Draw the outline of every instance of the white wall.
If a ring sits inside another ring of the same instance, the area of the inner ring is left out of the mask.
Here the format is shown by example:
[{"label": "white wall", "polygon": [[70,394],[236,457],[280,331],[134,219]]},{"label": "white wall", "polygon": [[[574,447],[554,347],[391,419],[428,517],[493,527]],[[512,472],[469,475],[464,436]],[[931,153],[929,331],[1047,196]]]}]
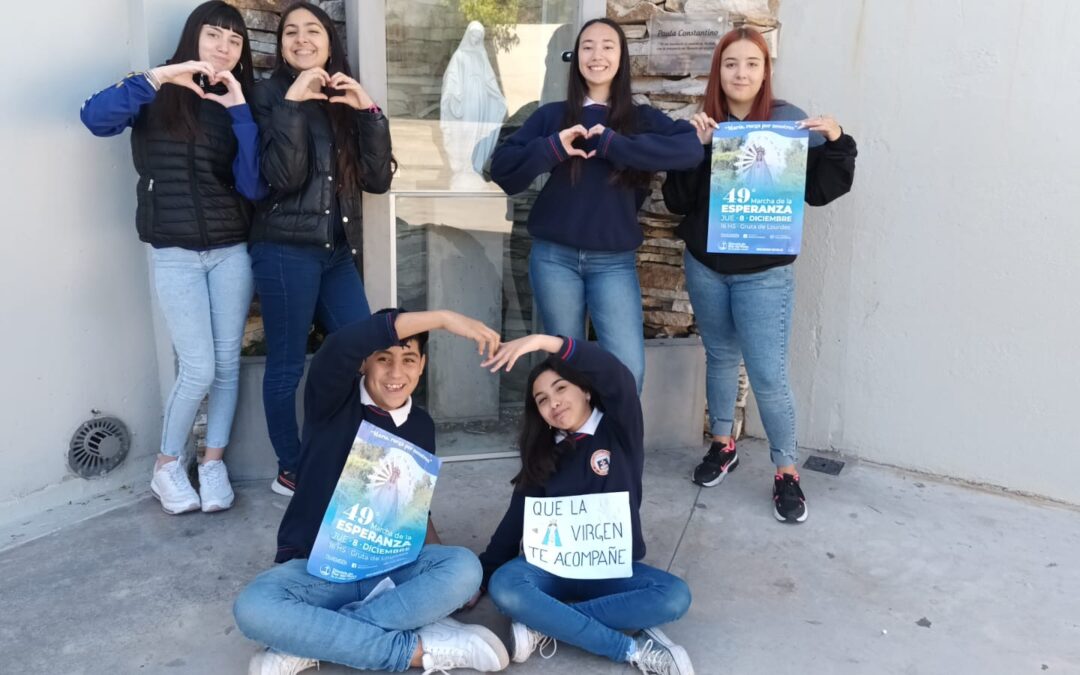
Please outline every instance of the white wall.
[{"label": "white wall", "polygon": [[[145,246],[138,242],[134,226],[134,182],[128,133],[107,140],[93,137],[77,117],[83,98],[172,51],[184,19],[195,1],[147,0],[153,10],[143,13],[143,0],[104,0],[45,11],[36,6],[10,6],[7,21],[17,35],[0,43],[0,58],[9,65],[0,116],[0,137],[5,156],[0,201],[6,210],[0,252],[0,315],[4,316],[3,349],[5,356],[0,426],[6,432],[0,448],[0,521],[112,490],[122,485],[148,481],[150,459],[158,450],[162,408],[160,370],[169,386],[173,365],[167,335],[155,332]],[[65,464],[70,436],[94,409],[120,417],[129,427],[134,439],[128,461],[110,476],[90,482],[72,475]],[[155,27],[147,36],[144,20]]]},{"label": "white wall", "polygon": [[1066,0],[894,1],[888,0],[790,0],[783,3],[776,93],[813,113],[833,113],[858,141],[860,153],[853,193],[808,217],[803,254],[796,264],[798,289],[791,351],[801,442],[807,448],[830,448],[859,457],[1080,503],[1080,443],[1075,426],[1080,402],[1080,312],[1080,224],[1074,203],[1080,146],[1073,112],[1080,108],[1080,54],[1074,28],[1080,24],[1080,4]]}]

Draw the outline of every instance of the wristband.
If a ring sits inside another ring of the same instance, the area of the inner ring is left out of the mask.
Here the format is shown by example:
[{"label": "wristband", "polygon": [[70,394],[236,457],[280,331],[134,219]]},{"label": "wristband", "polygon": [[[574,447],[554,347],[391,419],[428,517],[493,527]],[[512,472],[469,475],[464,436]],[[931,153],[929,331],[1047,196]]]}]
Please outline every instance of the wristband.
[{"label": "wristband", "polygon": [[155,91],[160,90],[161,84],[157,77],[153,74],[152,70],[145,70],[142,74],[152,87]]}]

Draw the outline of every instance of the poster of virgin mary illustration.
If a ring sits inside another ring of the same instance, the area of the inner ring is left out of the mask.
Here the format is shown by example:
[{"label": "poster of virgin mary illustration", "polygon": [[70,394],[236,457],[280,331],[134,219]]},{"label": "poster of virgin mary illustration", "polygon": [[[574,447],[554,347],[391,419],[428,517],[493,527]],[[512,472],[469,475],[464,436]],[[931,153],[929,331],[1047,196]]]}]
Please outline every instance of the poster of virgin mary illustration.
[{"label": "poster of virgin mary illustration", "polygon": [[485,190],[489,188],[480,174],[497,141],[499,129],[506,117],[507,103],[484,46],[485,28],[477,20],[468,24],[459,46],[453,54],[443,75],[440,105],[440,127],[444,149],[452,172],[451,187],[456,190]]}]

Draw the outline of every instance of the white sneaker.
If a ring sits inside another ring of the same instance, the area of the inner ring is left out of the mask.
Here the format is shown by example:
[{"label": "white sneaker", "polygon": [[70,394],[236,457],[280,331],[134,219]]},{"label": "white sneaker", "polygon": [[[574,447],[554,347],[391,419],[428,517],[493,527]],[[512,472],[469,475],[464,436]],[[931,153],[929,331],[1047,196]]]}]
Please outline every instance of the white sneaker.
[{"label": "white sneaker", "polygon": [[694,675],[694,670],[688,654],[684,648],[674,643],[659,628],[647,628],[643,632],[644,641],[637,641],[635,654],[630,658],[630,663],[646,675]]},{"label": "white sneaker", "polygon": [[294,675],[313,667],[318,668],[319,664],[316,660],[290,655],[270,649],[266,649],[255,654],[250,661],[248,671],[249,675]]},{"label": "white sneaker", "polygon": [[203,512],[214,512],[228,509],[232,506],[234,499],[234,493],[231,487],[226,467],[222,460],[210,460],[198,466],[199,488],[199,495],[201,502],[201,508]]},{"label": "white sneaker", "polygon": [[495,634],[483,626],[462,624],[448,617],[418,629],[423,651],[422,660],[424,670],[423,675],[430,675],[437,672],[446,673],[453,668],[469,668],[482,672],[502,671],[509,663],[509,657],[504,645]]},{"label": "white sneaker", "polygon": [[154,472],[151,483],[151,491],[160,502],[164,512],[174,515],[200,509],[200,498],[191,485],[181,459],[178,458],[165,464]]},{"label": "white sneaker", "polygon": [[[511,633],[513,641],[513,648],[512,661],[520,663],[525,662],[533,652],[539,648],[541,657],[547,659],[552,657],[556,653],[557,643],[555,639],[531,629],[519,622],[511,622]],[[544,649],[550,645],[551,649],[550,653],[545,654]]]}]

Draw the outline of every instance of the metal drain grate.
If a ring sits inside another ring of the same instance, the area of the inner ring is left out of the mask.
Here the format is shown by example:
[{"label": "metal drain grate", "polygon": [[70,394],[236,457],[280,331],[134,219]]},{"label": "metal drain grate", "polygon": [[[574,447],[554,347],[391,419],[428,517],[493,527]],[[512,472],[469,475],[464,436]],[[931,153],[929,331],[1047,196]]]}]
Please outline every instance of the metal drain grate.
[{"label": "metal drain grate", "polygon": [[92,478],[101,476],[110,472],[124,460],[128,452],[130,444],[130,436],[125,424],[115,417],[103,417],[85,421],[75,432],[71,440],[68,456],[68,464],[72,471],[84,478]]}]

